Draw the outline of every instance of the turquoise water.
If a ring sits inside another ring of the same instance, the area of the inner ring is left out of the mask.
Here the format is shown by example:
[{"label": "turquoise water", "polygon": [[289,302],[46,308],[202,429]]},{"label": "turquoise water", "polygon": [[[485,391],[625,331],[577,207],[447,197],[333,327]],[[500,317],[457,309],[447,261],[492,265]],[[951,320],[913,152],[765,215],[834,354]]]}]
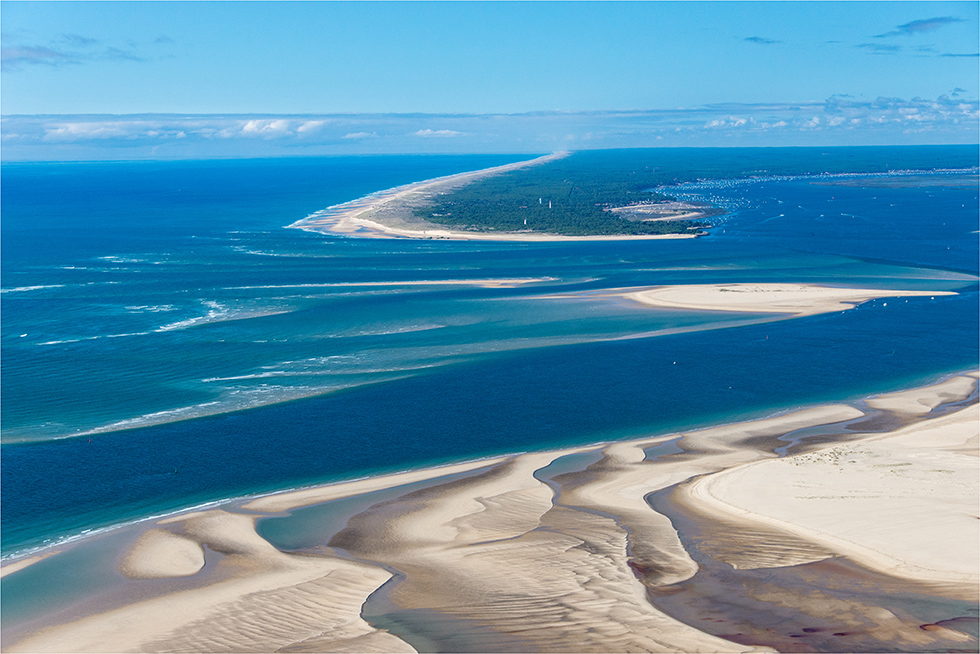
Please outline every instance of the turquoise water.
[{"label": "turquoise water", "polygon": [[[659,433],[921,384],[977,365],[977,187],[922,177],[893,185],[827,185],[824,178],[785,178],[687,185],[670,191],[730,208],[707,237],[692,240],[619,242],[483,243],[348,239],[282,228],[321,208],[407,182],[514,161],[522,157],[441,156],[106,164],[5,164],[2,168],[2,539],[5,558],[111,524],[233,497],[491,455]],[[729,313],[658,311],[602,295],[600,289],[664,284],[787,281],[957,291],[959,295],[878,300],[851,311],[786,321]],[[525,279],[514,287],[490,288],[459,280]]]},{"label": "turquoise water", "polygon": [[487,471],[482,468],[470,472],[448,475],[431,480],[410,483],[333,500],[291,510],[280,516],[264,517],[256,521],[256,533],[282,551],[294,551],[324,547],[334,535],[345,527],[350,516],[363,512],[375,505],[401,497],[408,493],[481,474]]}]

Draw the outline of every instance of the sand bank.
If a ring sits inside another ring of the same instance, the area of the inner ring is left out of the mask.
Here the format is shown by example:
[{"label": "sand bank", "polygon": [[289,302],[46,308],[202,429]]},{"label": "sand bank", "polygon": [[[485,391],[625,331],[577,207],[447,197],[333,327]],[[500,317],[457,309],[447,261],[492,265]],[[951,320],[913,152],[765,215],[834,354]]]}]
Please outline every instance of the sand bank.
[{"label": "sand bank", "polygon": [[823,286],[814,284],[768,283],[731,283],[664,286],[640,291],[622,292],[621,296],[634,301],[653,306],[676,309],[728,311],[763,313],[779,313],[804,316],[850,309],[861,303],[872,299],[898,297],[956,295],[952,292],[934,291],[909,291],[885,289],[865,289]]},{"label": "sand bank", "polygon": [[424,221],[414,216],[413,210],[425,204],[431,198],[482,178],[552,161],[567,156],[568,152],[558,152],[531,160],[427,180],[375,193],[360,199],[329,207],[288,226],[311,231],[369,238],[397,238],[508,241],[562,241],[694,238],[695,234],[583,236],[566,236],[525,232],[502,233],[485,233],[453,230]]},{"label": "sand bank", "polygon": [[[823,651],[932,650],[969,647],[976,642],[957,622],[977,595],[978,416],[975,375],[961,375],[932,387],[889,396],[887,405],[871,410],[863,402],[814,407],[768,418],[666,436],[506,457],[267,496],[242,506],[175,516],[152,526],[155,534],[119,557],[145,576],[193,575],[198,550],[213,571],[196,586],[175,592],[145,591],[146,598],[118,609],[52,624],[3,648],[8,651],[426,651],[732,652],[784,650],[819,631]],[[406,488],[348,516],[346,525],[319,547],[297,552],[280,552],[256,534],[252,510],[272,513],[373,491]],[[887,433],[863,432],[867,411],[891,412],[907,425]],[[824,585],[773,587],[778,575],[805,575],[811,568]],[[904,594],[915,599],[906,612],[894,612],[881,603]],[[724,598],[705,609],[699,602],[716,585]],[[768,571],[759,591],[738,576]],[[856,580],[864,580],[872,590],[855,598]],[[682,515],[655,498],[669,499],[689,512]],[[135,579],[134,588],[159,581]]]},{"label": "sand bank", "polygon": [[692,499],[703,507],[727,513],[748,524],[758,522],[776,526],[884,573],[929,582],[964,585],[967,593],[974,593],[980,581],[977,546],[980,541],[980,468],[977,461],[980,423],[980,410],[975,406],[893,432],[790,457],[751,463],[698,480],[686,489]]},{"label": "sand bank", "polygon": [[177,577],[194,575],[205,566],[205,553],[201,544],[191,539],[160,529],[153,529],[144,533],[134,546],[120,562],[119,569],[122,574],[131,579],[144,579]]},{"label": "sand bank", "polygon": [[948,402],[952,402],[968,393],[976,384],[976,378],[971,375],[955,376],[944,382],[925,389],[917,389],[881,395],[866,400],[867,405],[873,408],[908,414],[926,414],[942,404]]},{"label": "sand bank", "polygon": [[[49,629],[4,650],[25,652],[246,651],[272,652],[290,644],[294,651],[414,651],[399,640],[371,627],[358,615],[365,598],[388,580],[392,575],[379,567],[336,558],[317,558],[293,556],[279,552],[254,532],[252,517],[215,510],[194,514],[168,524],[178,527],[184,536],[209,548],[211,558],[219,558],[226,578],[199,588],[136,602],[123,608],[87,617],[64,627]],[[146,554],[145,550],[130,552],[130,558]],[[152,563],[159,573],[162,565]]]},{"label": "sand bank", "polygon": [[414,470],[383,476],[277,494],[262,497],[245,504],[244,508],[255,511],[275,513],[332,500],[394,487],[407,485],[440,477],[445,477],[500,464],[509,457],[495,458],[420,470]]}]

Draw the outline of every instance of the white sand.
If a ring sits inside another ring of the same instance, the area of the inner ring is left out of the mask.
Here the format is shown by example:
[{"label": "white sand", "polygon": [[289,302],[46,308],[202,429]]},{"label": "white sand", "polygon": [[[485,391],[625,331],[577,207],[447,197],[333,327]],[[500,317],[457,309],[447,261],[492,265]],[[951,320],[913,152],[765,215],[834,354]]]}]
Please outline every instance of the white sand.
[{"label": "white sand", "polygon": [[975,592],[980,564],[980,469],[977,462],[980,414],[975,406],[894,432],[791,457],[751,463],[708,477],[691,485],[690,495],[701,503],[730,514],[749,524],[758,521],[786,530],[888,574],[923,581],[962,584]]},{"label": "white sand", "polygon": [[729,284],[706,284],[666,286],[640,291],[622,292],[621,296],[647,305],[676,309],[730,311],[768,313],[781,313],[804,316],[850,309],[863,302],[879,298],[922,296],[956,295],[952,292],[887,290],[832,287],[813,284],[771,283],[733,283]]},{"label": "white sand", "polygon": [[256,499],[245,505],[245,508],[255,511],[278,512],[359,494],[385,489],[489,467],[505,461],[507,457],[498,457],[493,459],[481,460],[458,464],[426,469],[414,470],[384,476],[367,478],[359,480],[270,495]]},{"label": "white sand", "polygon": [[[499,458],[268,496],[250,502],[251,510],[277,511],[429,479],[436,485],[399,496],[352,517],[330,544],[358,558],[321,553],[307,556],[279,552],[254,532],[254,517],[213,509],[164,519],[123,558],[133,576],[190,575],[199,550],[216,569],[199,586],[41,630],[5,649],[30,652],[223,651],[414,651],[405,641],[368,624],[360,616],[365,601],[399,571],[399,581],[381,591],[404,609],[425,609],[441,647],[452,651],[489,641],[508,651],[729,652],[769,650],[738,645],[703,632],[661,612],[647,598],[647,587],[672,587],[698,572],[670,521],[645,502],[648,493],[680,484],[674,492],[717,538],[704,544],[715,557],[740,569],[791,566],[839,555],[898,578],[942,584],[949,597],[976,597],[978,578],[978,406],[885,434],[857,435],[857,440],[781,459],[772,454],[773,439],[793,430],[848,421],[865,415],[852,405],[830,405],[677,435],[684,454],[647,461],[643,450],[666,437]],[[932,387],[890,396],[888,409],[914,418],[919,406],[968,398],[977,378],[971,373]],[[951,630],[926,631],[875,608],[852,623],[880,613],[880,622],[870,630],[933,648],[935,633],[964,638]],[[560,456],[596,450],[603,456],[586,471],[560,476],[560,495],[534,475]],[[476,473],[461,479],[447,478],[464,470]]]},{"label": "white sand", "polygon": [[161,529],[153,529],[144,533],[119,564],[119,569],[122,574],[131,579],[143,579],[188,576],[195,574],[203,568],[205,563],[204,550],[198,542]]},{"label": "white sand", "polygon": [[977,378],[967,375],[954,377],[942,383],[929,387],[928,392],[918,389],[882,395],[868,399],[867,403],[870,407],[909,414],[927,414],[942,403],[954,401],[968,397],[977,384]]},{"label": "white sand", "polygon": [[368,512],[351,521],[345,540],[354,555],[391,564],[408,576],[393,592],[393,598],[405,608],[431,608],[462,619],[447,637],[468,640],[481,638],[480,628],[489,629],[511,648],[526,651],[628,652],[677,652],[756,651],[760,648],[738,646],[685,625],[656,610],[646,600],[645,591],[628,566],[627,533],[611,519],[591,513],[554,505],[552,489],[533,477],[533,472],[549,464],[555,453],[523,455],[480,476],[449,485],[438,493],[422,493],[390,505],[387,512]]},{"label": "white sand", "polygon": [[[251,517],[215,510],[187,516],[180,522],[186,536],[226,554],[221,564],[232,577],[198,588],[143,601],[64,625],[48,628],[5,649],[12,652],[102,652],[181,651],[271,652],[287,646],[292,651],[358,651],[411,652],[415,651],[395,637],[370,627],[360,616],[360,608],[367,596],[392,576],[381,568],[336,558],[310,558],[281,553],[255,533]],[[151,562],[135,563],[143,568],[156,566]]]}]

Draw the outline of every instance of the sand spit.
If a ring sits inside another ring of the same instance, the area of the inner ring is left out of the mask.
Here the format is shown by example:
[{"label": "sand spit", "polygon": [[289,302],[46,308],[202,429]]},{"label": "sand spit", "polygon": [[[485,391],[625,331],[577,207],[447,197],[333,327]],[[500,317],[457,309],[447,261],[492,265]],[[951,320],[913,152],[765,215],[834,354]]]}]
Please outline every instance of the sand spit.
[{"label": "sand spit", "polygon": [[500,457],[491,459],[420,470],[413,470],[380,477],[373,477],[355,481],[266,496],[249,502],[244,508],[255,511],[275,513],[351,496],[410,484],[435,478],[449,476],[495,465],[504,462],[509,457]]},{"label": "sand spit", "polygon": [[430,198],[450,191],[482,178],[552,161],[568,156],[568,152],[557,152],[536,159],[422,181],[375,193],[360,199],[329,207],[288,226],[310,231],[368,238],[399,238],[502,241],[560,241],[695,238],[695,234],[583,236],[565,236],[525,232],[485,233],[453,230],[421,220],[413,215],[414,209],[427,203]]},{"label": "sand spit", "polygon": [[[171,652],[272,652],[288,646],[291,651],[411,652],[415,651],[396,638],[369,626],[358,614],[367,597],[392,576],[382,568],[333,557],[312,558],[281,553],[255,533],[252,517],[216,510],[198,513],[168,524],[181,530],[183,536],[224,555],[220,562],[230,577],[203,587],[142,601],[107,613],[94,615],[65,626],[44,630],[4,651],[37,652],[125,652],[148,651]],[[126,557],[131,560],[148,552],[139,546]]]},{"label": "sand spit", "polygon": [[865,289],[834,287],[811,284],[773,283],[731,283],[664,286],[646,290],[623,292],[621,296],[634,301],[661,308],[791,314],[798,317],[851,309],[858,304],[872,299],[898,297],[956,295],[952,292],[938,291],[909,291],[882,289]]},{"label": "sand spit", "polygon": [[[814,407],[767,418],[667,436],[486,460],[263,497],[244,506],[177,516],[160,522],[119,559],[155,575],[186,574],[195,563],[191,550],[199,547],[213,572],[192,588],[154,595],[125,607],[46,627],[3,648],[7,651],[522,651],[559,652],[928,651],[977,648],[969,627],[978,592],[978,437],[977,378],[971,372],[923,389],[889,395],[881,407],[862,402]],[[391,489],[428,479],[430,486],[408,488],[349,516],[345,526],[317,548],[282,553],[256,534],[252,510],[272,513],[382,489]],[[869,432],[868,412],[891,414],[905,426],[890,432]],[[160,581],[128,581],[135,588]],[[854,594],[862,583],[872,590]]]},{"label": "sand spit", "polygon": [[49,551],[38,555],[22,558],[7,564],[0,568],[0,579],[16,572],[24,569],[49,557],[57,553],[54,551]]},{"label": "sand spit", "polygon": [[926,414],[942,404],[948,402],[952,402],[968,393],[976,384],[976,379],[969,375],[965,375],[952,378],[942,383],[929,387],[928,392],[922,389],[880,395],[866,401],[867,405],[873,408],[886,410],[904,414]]}]

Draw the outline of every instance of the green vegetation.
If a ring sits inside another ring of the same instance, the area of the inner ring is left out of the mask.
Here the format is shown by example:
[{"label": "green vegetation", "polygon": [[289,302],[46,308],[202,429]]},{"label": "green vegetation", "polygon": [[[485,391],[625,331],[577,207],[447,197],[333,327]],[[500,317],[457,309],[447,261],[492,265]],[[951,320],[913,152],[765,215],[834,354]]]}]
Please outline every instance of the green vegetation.
[{"label": "green vegetation", "polygon": [[737,179],[756,176],[832,173],[871,173],[913,169],[962,168],[978,165],[976,146],[884,147],[790,148],[689,148],[583,151],[553,162],[486,178],[439,197],[432,205],[414,210],[416,216],[430,222],[473,231],[526,231],[567,235],[589,235],[690,233],[708,225],[698,221],[633,222],[610,212],[605,209],[642,202],[666,201],[672,198],[652,192],[657,187],[705,179]]},{"label": "green vegetation", "polygon": [[608,212],[607,208],[627,205],[643,201],[664,201],[672,198],[651,192],[650,187],[656,182],[644,171],[627,170],[613,161],[601,166],[595,166],[593,153],[578,153],[560,160],[480,180],[440,197],[434,205],[415,210],[415,215],[428,221],[465,229],[481,231],[529,231],[569,235],[656,234],[689,232],[700,226],[688,221],[655,222],[651,223],[633,222]]}]

